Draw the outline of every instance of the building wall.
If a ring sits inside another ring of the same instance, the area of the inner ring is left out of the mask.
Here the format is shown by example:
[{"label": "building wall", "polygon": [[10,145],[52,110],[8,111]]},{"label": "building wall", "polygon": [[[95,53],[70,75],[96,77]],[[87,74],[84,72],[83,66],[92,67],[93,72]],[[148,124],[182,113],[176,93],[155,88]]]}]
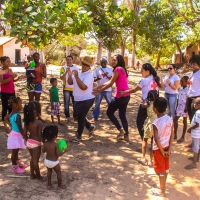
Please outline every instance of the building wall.
[{"label": "building wall", "polygon": [[3,52],[4,56],[6,56],[10,57],[12,63],[15,63],[15,50],[17,49],[21,50],[21,61],[22,61],[26,53],[26,55],[29,55],[30,51],[28,47],[24,47],[22,48],[20,47],[21,43],[19,43],[15,44],[16,39],[14,39],[8,42],[3,45]]}]

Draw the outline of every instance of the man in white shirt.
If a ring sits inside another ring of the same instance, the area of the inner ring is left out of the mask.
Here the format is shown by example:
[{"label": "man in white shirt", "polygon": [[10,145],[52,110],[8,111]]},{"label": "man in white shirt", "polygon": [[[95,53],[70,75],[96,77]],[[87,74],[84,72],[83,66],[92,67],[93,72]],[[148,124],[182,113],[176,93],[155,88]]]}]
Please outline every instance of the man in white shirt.
[{"label": "man in white shirt", "polygon": [[[112,68],[108,67],[107,66],[107,62],[108,62],[107,58],[103,57],[100,60],[101,67],[96,69],[95,70],[93,75],[94,77],[94,81],[97,81],[97,86],[98,86],[102,85],[110,80],[112,76],[113,72],[112,73]],[[94,118],[90,121],[93,122],[94,122],[98,119],[100,112],[100,105],[103,98],[104,97],[106,99],[108,106],[111,101],[112,95],[112,89],[111,87],[98,94],[95,98],[95,108],[94,106],[92,117]]]},{"label": "man in white shirt", "polygon": [[[79,70],[78,67],[73,64],[73,57],[70,55],[69,54],[66,58],[66,65],[61,68],[60,71],[60,77],[63,82],[63,88],[64,104],[64,109],[67,122],[68,121],[70,117],[69,108],[70,100],[70,96],[72,101],[73,106],[74,108],[74,103],[73,90],[73,85],[69,85],[68,82],[68,76],[67,67],[69,67],[71,71],[75,70],[77,71]],[[74,116],[74,109],[73,110],[73,118]]]}]

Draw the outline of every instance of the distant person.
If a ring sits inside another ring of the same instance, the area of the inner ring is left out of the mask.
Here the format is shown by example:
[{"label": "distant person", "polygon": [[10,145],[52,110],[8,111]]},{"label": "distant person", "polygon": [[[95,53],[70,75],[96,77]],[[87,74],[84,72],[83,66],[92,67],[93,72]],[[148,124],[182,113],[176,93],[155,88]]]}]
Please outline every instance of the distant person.
[{"label": "distant person", "polygon": [[44,142],[42,152],[45,153],[46,153],[46,157],[44,161],[44,164],[47,168],[47,179],[48,177],[47,189],[52,189],[52,185],[51,178],[53,170],[55,171],[57,175],[58,189],[58,190],[65,189],[66,187],[66,186],[62,184],[62,179],[61,170],[58,158],[63,155],[66,151],[60,152],[58,148],[58,144],[55,141],[58,135],[58,127],[54,125],[48,125],[50,126],[46,126],[43,131],[43,138]]},{"label": "distant person", "polygon": [[[25,55],[22,61],[23,61],[24,66],[25,64],[28,60],[27,57],[26,53]],[[21,63],[21,60],[19,60],[18,63],[20,63]],[[20,61],[20,62],[19,62],[19,61]]]},{"label": "distant person", "polygon": [[[119,54],[118,54],[114,56],[113,56],[112,60],[113,74],[112,78],[107,82],[93,89],[93,95],[97,95],[102,92],[109,88],[115,83],[116,86],[114,98],[111,101],[108,107],[107,111],[107,115],[108,117],[115,126],[119,132],[117,136],[117,140],[124,140],[128,142],[129,140],[128,122],[126,116],[126,112],[129,100],[130,100],[130,94],[125,94],[122,96],[120,96],[120,91],[128,90],[129,89],[128,82],[128,76],[127,71],[125,67],[125,62],[123,57]],[[119,117],[121,121],[122,125],[120,124],[118,120],[115,116],[114,114],[118,109],[119,115]]]},{"label": "distant person", "polygon": [[[107,58],[103,57],[100,60],[101,67],[100,68],[96,68],[93,74],[94,78],[94,82],[97,82],[97,86],[99,86],[105,83],[111,79],[112,77],[113,71],[112,73],[112,68],[108,67],[107,66],[108,61]],[[106,99],[108,106],[111,101],[112,97],[112,89],[111,87],[98,94],[95,98],[95,108],[94,106],[92,117],[94,118],[90,121],[93,122],[94,122],[98,119],[100,112],[100,105],[103,98],[104,97]]]},{"label": "distant person", "polygon": [[136,67],[139,72],[140,66],[140,64],[139,59],[136,64]]},{"label": "distant person", "polygon": [[40,97],[42,92],[42,80],[44,77],[45,79],[47,75],[46,72],[46,65],[40,62],[40,57],[39,53],[35,52],[33,55],[33,59],[36,65],[35,68],[35,76],[36,74],[35,83],[35,89],[33,90],[28,91],[29,101],[29,102],[34,101],[34,100],[39,102],[40,101]]},{"label": "distant person", "polygon": [[70,101],[70,96],[73,106],[73,117],[75,117],[74,110],[74,104],[73,87],[73,83],[72,85],[68,84],[68,72],[67,68],[70,67],[68,68],[72,71],[71,72],[75,70],[78,72],[79,70],[79,68],[73,64],[73,56],[69,55],[66,58],[66,65],[62,66],[60,70],[60,77],[63,82],[63,87],[64,105],[64,110],[65,116],[67,121],[69,121],[70,117],[69,107]]},{"label": "distant person", "polygon": [[154,112],[157,114],[157,119],[154,120],[152,124],[153,124],[153,146],[154,168],[155,172],[159,177],[159,183],[158,188],[152,189],[151,192],[152,195],[161,197],[165,196],[166,184],[167,178],[169,171],[169,157],[171,156],[171,152],[173,141],[174,136],[173,127],[173,123],[171,119],[168,115],[164,115],[167,108],[167,100],[161,96],[154,100],[153,107]]}]

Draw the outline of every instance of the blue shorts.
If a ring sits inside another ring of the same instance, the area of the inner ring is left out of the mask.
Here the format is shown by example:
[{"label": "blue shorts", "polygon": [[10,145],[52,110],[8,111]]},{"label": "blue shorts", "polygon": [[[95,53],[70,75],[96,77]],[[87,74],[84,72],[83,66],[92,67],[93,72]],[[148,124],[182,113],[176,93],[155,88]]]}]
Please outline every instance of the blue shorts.
[{"label": "blue shorts", "polygon": [[29,92],[42,93],[42,84],[40,83],[34,83],[35,85],[35,89],[33,90],[27,91]]}]

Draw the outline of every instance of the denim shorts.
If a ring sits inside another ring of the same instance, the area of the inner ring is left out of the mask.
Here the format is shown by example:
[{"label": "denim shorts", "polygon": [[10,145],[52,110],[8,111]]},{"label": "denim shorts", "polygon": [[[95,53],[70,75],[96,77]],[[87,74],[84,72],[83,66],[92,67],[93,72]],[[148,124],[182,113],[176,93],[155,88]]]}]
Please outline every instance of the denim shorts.
[{"label": "denim shorts", "polygon": [[28,91],[29,92],[42,93],[42,83],[34,83],[35,85],[35,89]]}]

